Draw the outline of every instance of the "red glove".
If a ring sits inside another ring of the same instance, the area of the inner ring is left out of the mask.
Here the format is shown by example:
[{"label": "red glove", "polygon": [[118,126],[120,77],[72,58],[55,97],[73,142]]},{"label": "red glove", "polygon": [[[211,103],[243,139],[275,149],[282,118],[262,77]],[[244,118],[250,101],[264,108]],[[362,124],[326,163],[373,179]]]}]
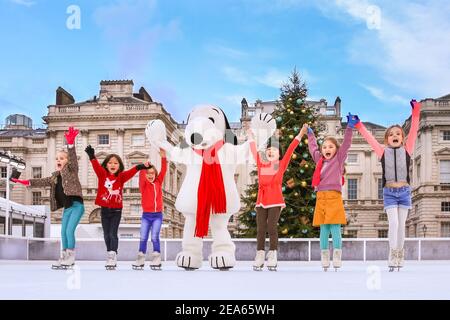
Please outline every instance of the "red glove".
[{"label": "red glove", "polygon": [[25,185],[25,186],[29,186],[30,185],[30,181],[28,180],[18,180],[20,179],[11,178],[11,181],[15,183],[19,183]]},{"label": "red glove", "polygon": [[80,131],[73,128],[75,127],[69,127],[69,131],[64,134],[65,137],[68,145],[73,145],[75,141],[75,139],[79,132]]}]

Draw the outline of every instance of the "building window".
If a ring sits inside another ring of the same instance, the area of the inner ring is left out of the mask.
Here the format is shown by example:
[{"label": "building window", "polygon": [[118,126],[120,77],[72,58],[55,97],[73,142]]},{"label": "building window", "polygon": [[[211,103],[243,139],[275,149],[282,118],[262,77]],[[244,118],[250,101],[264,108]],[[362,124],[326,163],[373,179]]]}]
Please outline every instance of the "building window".
[{"label": "building window", "polygon": [[441,202],[441,212],[450,212],[450,202]]},{"label": "building window", "polygon": [[416,168],[416,173],[417,179],[416,183],[420,183],[421,175],[421,166],[420,162],[418,162]]},{"label": "building window", "polygon": [[255,110],[248,110],[248,116],[254,116],[255,114]]},{"label": "building window", "polygon": [[383,181],[380,177],[377,181],[378,186],[377,189],[378,194],[377,195],[379,200],[382,200],[383,198]]},{"label": "building window", "polygon": [[378,230],[378,238],[387,238],[388,236],[388,230],[384,229],[382,230]]},{"label": "building window", "polygon": [[7,178],[7,167],[1,167],[1,178]]},{"label": "building window", "polygon": [[182,176],[180,172],[177,172],[177,193],[179,192],[181,185],[181,178]]},{"label": "building window", "polygon": [[441,237],[450,237],[450,222],[442,222],[441,225]]},{"label": "building window", "polygon": [[142,212],[142,209],[140,204],[131,204],[130,207],[130,211],[132,212],[130,212],[132,216],[140,216]]},{"label": "building window", "polygon": [[32,174],[33,178],[38,179],[42,178],[42,167],[32,167]]},{"label": "building window", "polygon": [[145,144],[145,139],[144,135],[132,135],[131,139],[132,141],[132,146],[144,146]]},{"label": "building window", "polygon": [[347,163],[352,164],[354,164],[358,162],[358,154],[350,153],[347,158]]},{"label": "building window", "polygon": [[348,179],[348,200],[356,200],[357,198],[357,179]]},{"label": "building window", "polygon": [[100,134],[102,135],[98,135],[98,145],[109,145],[109,134]]},{"label": "building window", "polygon": [[6,198],[6,191],[0,191],[0,197],[2,198]]},{"label": "building window", "polygon": [[450,184],[450,160],[441,160],[440,163],[440,183],[443,184]]},{"label": "building window", "polygon": [[445,141],[450,141],[450,131],[446,130],[444,131],[442,131],[442,139]]},{"label": "building window", "polygon": [[[140,174],[138,173],[131,178],[127,184],[127,187],[132,188],[139,188],[139,178]],[[131,165],[132,166],[138,165],[141,162],[132,162]]]},{"label": "building window", "polygon": [[357,238],[357,230],[345,230],[344,233],[344,237],[347,238]]},{"label": "building window", "polygon": [[44,144],[44,139],[32,139],[32,144]]},{"label": "building window", "polygon": [[384,211],[383,213],[380,213],[379,216],[379,221],[385,221],[389,220],[387,219],[387,215]]},{"label": "building window", "polygon": [[40,205],[42,204],[41,197],[41,192],[32,192],[32,204],[35,205]]}]

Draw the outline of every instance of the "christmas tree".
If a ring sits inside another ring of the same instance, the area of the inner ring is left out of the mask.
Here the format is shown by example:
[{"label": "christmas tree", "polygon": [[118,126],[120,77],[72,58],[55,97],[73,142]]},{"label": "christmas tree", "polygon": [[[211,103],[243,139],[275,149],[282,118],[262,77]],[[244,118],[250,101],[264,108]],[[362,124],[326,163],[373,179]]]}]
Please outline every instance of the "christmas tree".
[{"label": "christmas tree", "polygon": [[[287,206],[282,210],[279,222],[279,236],[284,237],[318,237],[318,229],[312,226],[316,195],[311,185],[311,181],[315,167],[315,164],[308,151],[308,140],[306,134],[293,154],[288,168],[284,175],[282,191]],[[298,133],[304,123],[308,123],[317,136],[320,127],[314,107],[306,104],[307,88],[299,73],[294,69],[287,83],[282,86],[279,100],[272,116],[276,119],[278,129],[276,135],[279,140],[282,152],[287,150],[289,145]],[[247,237],[256,237],[256,214],[255,205],[258,189],[258,183],[257,178],[254,184],[249,185],[242,199],[244,204],[243,213],[239,216],[240,228],[240,236]],[[257,174],[255,169],[252,175]],[[317,142],[321,144],[321,138]]]}]

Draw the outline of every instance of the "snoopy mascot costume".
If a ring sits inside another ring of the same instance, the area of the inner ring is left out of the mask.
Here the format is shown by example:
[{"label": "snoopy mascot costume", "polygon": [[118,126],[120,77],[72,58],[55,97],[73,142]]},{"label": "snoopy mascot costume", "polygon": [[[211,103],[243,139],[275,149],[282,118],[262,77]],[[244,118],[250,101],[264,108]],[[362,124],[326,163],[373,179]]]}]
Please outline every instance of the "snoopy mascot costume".
[{"label": "snoopy mascot costume", "polygon": [[[202,238],[206,236],[210,227],[213,243],[208,260],[211,267],[215,269],[227,270],[235,266],[235,247],[227,227],[230,217],[240,210],[240,198],[236,185],[234,177],[237,165],[246,163],[250,157],[249,141],[238,146],[236,137],[232,132],[226,116],[220,108],[209,105],[196,106],[189,114],[184,139],[178,146],[174,146],[168,142],[165,125],[161,120],[150,120],[145,130],[147,138],[152,146],[164,149],[170,161],[186,165],[186,175],[179,191],[175,205],[176,209],[184,215],[185,219],[182,244],[182,251],[177,254],[176,259],[177,265],[187,270],[194,270],[201,267],[203,258],[203,243]],[[266,142],[276,129],[276,122],[269,114],[259,114],[251,120],[251,127],[256,136],[258,147]]]}]

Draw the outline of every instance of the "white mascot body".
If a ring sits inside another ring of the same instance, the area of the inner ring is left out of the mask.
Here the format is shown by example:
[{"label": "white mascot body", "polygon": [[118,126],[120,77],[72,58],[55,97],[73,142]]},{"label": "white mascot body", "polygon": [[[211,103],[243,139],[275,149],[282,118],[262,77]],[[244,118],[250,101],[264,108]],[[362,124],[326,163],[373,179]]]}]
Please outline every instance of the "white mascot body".
[{"label": "white mascot body", "polygon": [[[194,108],[190,113],[185,131],[185,141],[179,146],[173,146],[167,141],[165,124],[160,120],[152,120],[148,123],[145,134],[152,145],[165,150],[170,161],[186,165],[186,174],[176,200],[175,206],[185,217],[182,246],[182,251],[177,255],[176,260],[177,265],[188,270],[201,268],[203,257],[202,251],[203,243],[202,238],[206,236],[210,227],[213,240],[211,253],[208,260],[212,268],[224,270],[231,268],[235,265],[235,246],[227,229],[227,225],[231,216],[240,210],[240,198],[236,185],[234,177],[237,165],[246,163],[251,155],[248,141],[237,146],[237,139],[231,131],[227,118],[221,109],[216,107],[207,105]],[[252,129],[256,135],[258,146],[275,132],[276,124],[270,115],[260,114],[252,120]]]}]

